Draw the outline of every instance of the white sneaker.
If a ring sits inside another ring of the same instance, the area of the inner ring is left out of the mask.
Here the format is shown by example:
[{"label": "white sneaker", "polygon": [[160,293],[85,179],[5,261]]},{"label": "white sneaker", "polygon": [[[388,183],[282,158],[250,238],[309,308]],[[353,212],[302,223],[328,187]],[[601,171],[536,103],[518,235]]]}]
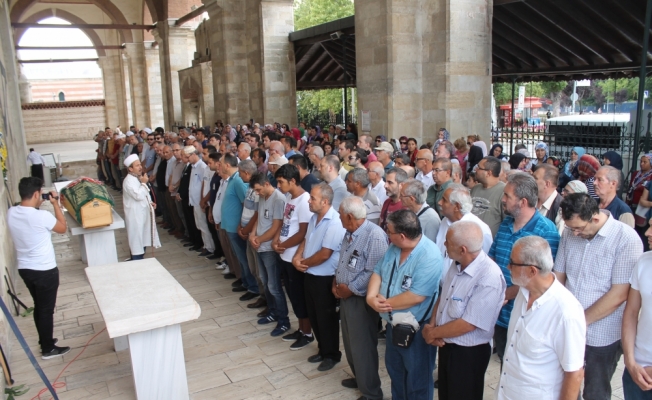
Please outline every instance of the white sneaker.
[{"label": "white sneaker", "polygon": [[229,269],[228,265],[223,264],[224,268],[225,266],[224,270],[220,273],[223,275],[225,275],[230,273],[230,269]]},{"label": "white sneaker", "polygon": [[221,263],[217,263],[216,267],[214,267],[218,270],[224,270],[226,266],[225,264]]}]

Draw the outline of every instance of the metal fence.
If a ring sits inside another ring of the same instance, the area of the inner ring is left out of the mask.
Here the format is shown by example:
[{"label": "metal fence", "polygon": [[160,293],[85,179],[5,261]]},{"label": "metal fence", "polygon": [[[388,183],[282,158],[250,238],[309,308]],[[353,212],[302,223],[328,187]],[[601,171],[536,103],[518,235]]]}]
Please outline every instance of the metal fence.
[{"label": "metal fence", "polygon": [[[586,150],[586,154],[590,154],[602,161],[602,155],[606,152],[612,150],[618,152],[623,159],[625,174],[630,169],[632,160],[636,161],[638,157],[633,155],[635,139],[635,127],[634,122],[622,123],[574,123],[543,124],[532,126],[515,126],[513,130],[509,127],[494,130],[492,134],[492,144],[499,143],[503,146],[504,154],[512,154],[514,147],[518,144],[524,144],[531,155],[535,158],[535,146],[541,141],[549,147],[549,155],[559,158],[563,166],[570,158],[572,149],[577,146],[582,147]],[[650,113],[642,123],[642,129],[638,148],[640,152],[647,152],[652,146],[652,136],[650,132]]]}]

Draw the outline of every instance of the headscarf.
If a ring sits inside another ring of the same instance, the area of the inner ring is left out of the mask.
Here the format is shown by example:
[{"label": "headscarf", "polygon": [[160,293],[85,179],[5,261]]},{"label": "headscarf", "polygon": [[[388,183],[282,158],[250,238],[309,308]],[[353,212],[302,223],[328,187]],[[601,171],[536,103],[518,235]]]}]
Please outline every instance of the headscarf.
[{"label": "headscarf", "polygon": [[568,183],[565,188],[569,189],[568,191],[572,193],[588,193],[588,189],[584,183],[578,180],[573,180],[569,182]]},{"label": "headscarf", "polygon": [[[631,186],[629,190],[629,192],[633,192],[639,184],[648,180],[648,179],[652,173],[652,169],[649,170],[649,171],[645,173],[641,173],[641,171],[638,171],[638,173]],[[642,156],[642,157],[646,157],[652,164],[652,153],[647,153]]]},{"label": "headscarf", "polygon": [[588,154],[584,154],[579,160],[577,164],[578,171],[580,175],[580,180],[585,181],[588,179],[593,178],[595,174],[600,167],[599,161],[593,156]]},{"label": "headscarf", "polygon": [[[543,161],[541,161],[545,163],[549,155],[549,150],[547,144],[543,142],[539,142],[535,147],[535,152],[539,149],[544,149],[545,151],[545,155]],[[537,159],[537,165],[538,163],[538,157]]]},{"label": "headscarf", "polygon": [[502,145],[498,143],[497,143],[492,146],[489,154],[490,156],[494,156],[494,151],[496,148],[500,148],[501,150],[501,155],[497,157],[497,158],[501,160],[507,157],[506,156],[503,152],[504,150],[504,149]]},{"label": "headscarf", "polygon": [[[564,170],[564,174],[565,174],[570,177],[574,176],[573,175],[573,171],[577,162],[574,162],[570,160],[566,163]],[[579,147],[573,147],[572,151],[576,153],[578,156],[578,160],[586,153],[586,150],[582,147],[577,146]]]},{"label": "headscarf", "polygon": [[622,158],[617,152],[613,151],[608,151],[602,156],[604,159],[608,159],[611,163],[609,165],[622,171],[623,167],[623,163]]},{"label": "headscarf", "polygon": [[301,139],[301,133],[299,129],[297,128],[292,128],[288,133],[297,140],[297,141]]},{"label": "headscarf", "polygon": [[432,149],[432,152],[435,153],[439,145],[444,141],[450,141],[450,134],[445,128],[439,131],[443,133],[443,139],[437,139]]},{"label": "headscarf", "polygon": [[518,170],[518,168],[520,164],[523,160],[527,158],[524,154],[520,152],[515,152],[517,153],[512,154],[509,159],[508,161],[512,170]]}]

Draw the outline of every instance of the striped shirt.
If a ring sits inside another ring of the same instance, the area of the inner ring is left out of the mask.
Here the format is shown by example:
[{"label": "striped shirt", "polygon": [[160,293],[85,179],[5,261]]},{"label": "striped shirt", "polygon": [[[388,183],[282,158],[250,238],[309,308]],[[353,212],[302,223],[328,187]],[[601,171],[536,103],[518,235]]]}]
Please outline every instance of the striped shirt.
[{"label": "striped shirt", "polygon": [[381,228],[365,219],[365,222],[353,233],[347,232],[344,237],[340,250],[340,255],[338,265],[336,272],[336,283],[341,284],[346,284],[353,293],[358,296],[366,296],[368,283],[376,265],[386,252],[388,248],[388,240],[386,234]]},{"label": "striped shirt", "polygon": [[[506,216],[499,228],[491,248],[488,255],[493,258],[503,272],[507,286],[508,287],[512,286],[511,274],[507,266],[508,266],[513,245],[519,238],[530,236],[539,236],[545,239],[551,247],[553,259],[556,255],[559,244],[560,237],[554,223],[536,211],[533,216],[527,224],[517,232],[513,232],[514,220],[513,216]],[[514,302],[512,298],[502,309],[496,325],[503,327],[508,329],[510,316]]]},{"label": "striped shirt", "polygon": [[449,338],[444,338],[445,342],[469,347],[489,343],[493,336],[495,326],[505,295],[506,283],[500,268],[483,251],[463,271],[458,263],[452,266],[442,281],[442,292],[436,315],[436,322],[439,326],[455,320],[461,319],[475,326],[474,330],[460,336]]},{"label": "striped shirt", "polygon": [[[579,301],[582,307],[586,310],[607,293],[614,284],[628,284],[633,270],[639,258],[643,253],[643,246],[641,240],[635,230],[616,220],[607,211],[601,210],[610,217],[593,238],[589,240],[576,236],[568,230],[564,231],[553,271],[566,274],[566,287]],[[621,329],[622,319],[625,303],[623,303],[610,315],[587,326],[587,345],[599,347],[607,346],[621,339]]]}]

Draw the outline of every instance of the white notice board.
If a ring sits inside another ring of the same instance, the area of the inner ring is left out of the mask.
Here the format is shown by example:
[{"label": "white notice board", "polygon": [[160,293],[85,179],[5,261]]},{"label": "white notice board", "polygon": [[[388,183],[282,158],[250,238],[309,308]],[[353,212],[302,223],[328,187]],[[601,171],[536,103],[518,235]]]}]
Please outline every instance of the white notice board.
[{"label": "white notice board", "polygon": [[361,111],[361,120],[362,118],[361,126],[361,130],[364,132],[369,132],[371,131],[370,124],[371,115],[370,111]]}]

